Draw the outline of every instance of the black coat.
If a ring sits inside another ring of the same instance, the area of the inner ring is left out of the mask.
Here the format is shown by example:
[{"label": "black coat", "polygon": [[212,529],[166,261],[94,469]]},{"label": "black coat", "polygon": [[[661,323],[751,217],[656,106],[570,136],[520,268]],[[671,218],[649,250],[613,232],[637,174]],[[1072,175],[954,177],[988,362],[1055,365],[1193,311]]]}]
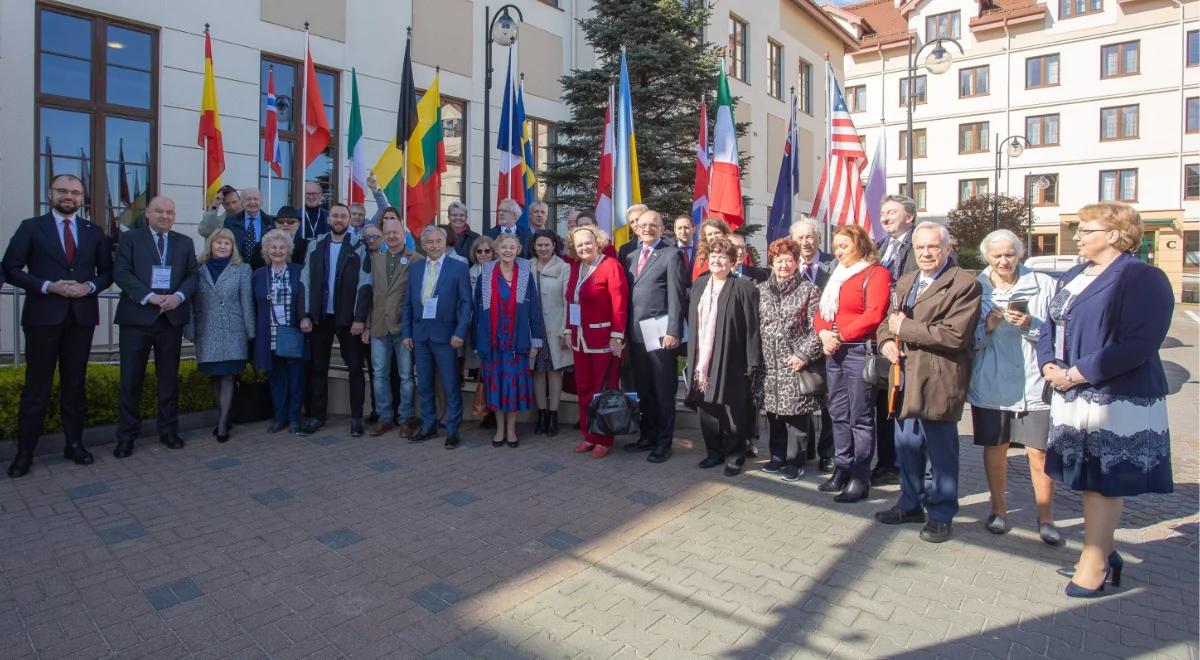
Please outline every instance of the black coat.
[{"label": "black coat", "polygon": [[454,236],[456,241],[453,248],[455,252],[470,262],[471,260],[470,254],[475,242],[481,235],[468,228],[468,230],[462,234],[458,235],[454,234],[453,229],[447,227],[447,231]]},{"label": "black coat", "polygon": [[[759,315],[759,292],[757,286],[751,279],[729,277],[720,293],[717,303],[717,316],[712,357],[708,370],[709,386],[703,397],[704,402],[731,406],[736,414],[747,413],[754,405],[751,373],[762,369],[761,341]],[[688,343],[687,370],[688,384],[691,388],[699,344],[699,328],[698,307],[711,278],[711,273],[704,273],[692,285],[688,319],[691,337]]]},{"label": "black coat", "polygon": [[191,303],[198,288],[198,266],[193,243],[188,236],[172,231],[168,232],[166,264],[172,268],[169,291],[151,290],[153,266],[160,264],[154,234],[148,226],[123,233],[120,237],[114,267],[114,280],[122,291],[114,319],[118,325],[153,325],[159,316],[160,308],[150,304],[143,305],[141,301],[150,293],[182,293],[185,298],[183,304],[164,314],[171,324],[178,327],[186,324],[192,315]]},{"label": "black coat", "polygon": [[[362,269],[362,253],[347,235],[344,239],[335,265],[334,317],[336,326],[347,326],[356,321],[364,321],[366,317],[368,288],[360,286],[360,273]],[[328,287],[329,259],[331,238],[328,234],[316,241],[310,241],[308,253],[303,271],[303,280],[306,292],[305,315],[316,325],[326,316],[325,303]]]},{"label": "black coat", "polygon": [[742,265],[740,277],[749,279],[756,284],[764,282],[769,278],[770,273],[768,270],[758,267],[750,265]]},{"label": "black coat", "polygon": [[[109,287],[113,277],[113,264],[110,240],[97,225],[77,217],[75,223],[78,238],[74,260],[68,265],[53,213],[24,220],[18,227],[9,244],[2,261],[3,276],[15,286],[24,290],[27,296],[21,320],[23,326],[56,326],[65,322],[69,309],[78,325],[94,326],[99,324],[97,295]],[[43,284],[59,280],[72,280],[94,284],[94,294],[79,298],[70,298],[42,292]]]},{"label": "black coat", "polygon": [[245,235],[246,211],[242,211],[226,217],[222,227],[232,232],[235,238],[235,246],[244,261],[250,265],[253,270],[265,265],[261,252],[261,237],[265,236],[267,232],[274,228],[274,217],[262,211],[259,214],[259,230],[258,235],[260,240],[255,242],[255,247],[251,254],[241,254]]}]

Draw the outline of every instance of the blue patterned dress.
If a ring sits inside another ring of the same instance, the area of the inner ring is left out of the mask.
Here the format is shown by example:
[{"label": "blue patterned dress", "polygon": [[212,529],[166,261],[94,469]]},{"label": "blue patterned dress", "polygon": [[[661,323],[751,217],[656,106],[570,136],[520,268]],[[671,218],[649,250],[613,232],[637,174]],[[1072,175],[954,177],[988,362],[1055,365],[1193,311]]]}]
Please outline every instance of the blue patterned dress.
[{"label": "blue patterned dress", "polygon": [[[516,314],[513,287],[502,276],[496,278],[495,292],[499,300],[492,303],[501,312],[495,315],[498,323],[492,324],[490,318],[483,320],[491,325],[494,338],[494,348],[491,359],[484,360],[482,366],[482,376],[486,385],[487,408],[500,412],[516,412],[530,409],[534,400],[528,354],[514,352]],[[498,267],[494,272],[499,273]]]}]

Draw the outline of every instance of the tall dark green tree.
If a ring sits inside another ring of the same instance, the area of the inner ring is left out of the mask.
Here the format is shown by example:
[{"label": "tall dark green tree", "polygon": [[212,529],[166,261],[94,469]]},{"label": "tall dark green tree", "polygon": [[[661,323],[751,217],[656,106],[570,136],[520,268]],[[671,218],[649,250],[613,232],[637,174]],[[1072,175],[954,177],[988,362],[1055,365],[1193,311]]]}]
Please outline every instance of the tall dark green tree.
[{"label": "tall dark green tree", "polygon": [[597,68],[575,71],[563,77],[564,99],[572,112],[571,119],[557,125],[556,160],[546,174],[546,181],[556,187],[554,202],[580,209],[592,208],[595,198],[604,115],[610,86],[617,83],[621,47],[625,47],[630,74],[642,202],[669,214],[690,212],[700,100],[702,96],[709,102],[711,121],[721,50],[701,37],[712,13],[707,2],[699,0],[596,0],[592,17],[579,20],[580,27],[597,55]]}]

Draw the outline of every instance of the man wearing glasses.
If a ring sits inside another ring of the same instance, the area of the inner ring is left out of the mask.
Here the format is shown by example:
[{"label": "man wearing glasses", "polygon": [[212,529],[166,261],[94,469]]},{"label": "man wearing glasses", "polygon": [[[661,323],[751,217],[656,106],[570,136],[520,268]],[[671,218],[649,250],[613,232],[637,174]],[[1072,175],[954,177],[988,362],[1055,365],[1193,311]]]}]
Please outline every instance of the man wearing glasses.
[{"label": "man wearing glasses", "polygon": [[274,227],[285,231],[291,235],[293,240],[293,247],[290,261],[302,267],[305,263],[309,241],[301,236],[299,231],[300,223],[300,214],[293,206],[281,206],[274,220]]},{"label": "man wearing glasses", "polygon": [[60,368],[60,394],[61,416],[66,438],[64,457],[80,465],[90,465],[94,458],[83,446],[86,371],[94,332],[99,320],[97,295],[110,286],[114,274],[110,242],[102,229],[77,215],[84,199],[82,182],[76,176],[63,174],[54,178],[49,189],[50,212],[24,221],[18,226],[3,257],[2,268],[6,279],[27,293],[21,322],[25,333],[27,366],[18,415],[18,451],[7,473],[15,479],[28,473],[44,420],[56,366]]},{"label": "man wearing glasses", "polygon": [[306,239],[315,239],[329,232],[328,211],[322,204],[324,193],[320,184],[311,180],[305,182],[305,206],[301,236]]}]

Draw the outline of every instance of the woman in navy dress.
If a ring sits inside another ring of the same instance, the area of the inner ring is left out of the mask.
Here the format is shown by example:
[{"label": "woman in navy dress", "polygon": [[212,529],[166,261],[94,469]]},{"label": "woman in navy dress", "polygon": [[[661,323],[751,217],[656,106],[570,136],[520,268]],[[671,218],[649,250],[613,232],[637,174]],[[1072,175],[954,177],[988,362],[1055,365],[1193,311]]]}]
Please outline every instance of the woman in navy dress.
[{"label": "woman in navy dress", "polygon": [[1083,491],[1085,541],[1076,568],[1060,571],[1073,577],[1065,592],[1070,597],[1094,597],[1102,593],[1106,579],[1119,586],[1123,561],[1113,547],[1114,532],[1120,518],[1124,497],[1173,491],[1166,401],[1167,381],[1158,352],[1171,323],[1174,296],[1165,273],[1129,254],[1140,245],[1143,228],[1138,212],[1123,203],[1102,203],[1082,207],[1074,240],[1085,262],[1068,271],[1061,280],[1038,344],[1038,363],[1052,392],[1050,436],[1047,443],[1046,474],[1074,490]]},{"label": "woman in navy dress", "polygon": [[528,260],[516,259],[522,248],[516,236],[504,233],[493,242],[499,260],[484,264],[475,287],[475,348],[482,362],[482,379],[486,386],[487,406],[496,414],[496,431],[492,443],[493,447],[517,447],[516,423],[519,411],[531,409],[534,399],[531,370],[544,339],[543,323],[538,292],[532,277],[533,270]]}]

